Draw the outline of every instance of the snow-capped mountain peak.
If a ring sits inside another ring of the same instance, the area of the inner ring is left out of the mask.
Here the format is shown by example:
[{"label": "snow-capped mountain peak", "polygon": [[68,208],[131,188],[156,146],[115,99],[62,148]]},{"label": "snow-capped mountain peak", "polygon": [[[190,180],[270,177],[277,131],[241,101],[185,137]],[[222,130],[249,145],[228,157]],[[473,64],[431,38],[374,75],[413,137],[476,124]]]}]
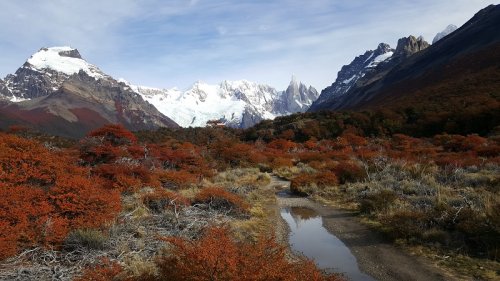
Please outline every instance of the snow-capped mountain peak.
[{"label": "snow-capped mountain peak", "polygon": [[27,61],[27,66],[34,70],[41,71],[47,70],[47,69],[63,73],[69,76],[79,72],[81,70],[87,73],[88,75],[97,79],[104,77],[106,75],[95,66],[85,61],[81,56],[78,50],[67,46],[62,47],[57,47],[43,48],[31,56]]},{"label": "snow-capped mountain peak", "polygon": [[279,91],[269,85],[243,80],[230,81],[226,80],[216,85],[207,84],[199,81],[193,84],[191,88],[184,91],[180,91],[176,89],[155,89],[138,86],[130,86],[146,100],[157,107],[161,112],[183,127],[194,127],[205,126],[209,120],[219,120],[228,126],[245,128],[251,126],[264,119],[272,119],[278,116],[306,110],[319,95],[313,87],[307,87],[300,82],[300,88],[295,80],[290,83],[296,85],[293,90]]},{"label": "snow-capped mountain peak", "polygon": [[[93,89],[84,93],[75,92],[83,95],[87,98],[104,102],[111,96],[117,93],[130,95],[130,100],[138,98],[136,102],[142,106],[141,100],[144,99],[156,108],[153,112],[157,109],[183,127],[190,127],[205,126],[209,120],[221,120],[224,124],[234,127],[249,127],[264,119],[272,119],[278,116],[307,110],[318,95],[317,91],[311,87],[307,87],[293,78],[289,88],[285,91],[278,91],[270,86],[245,80],[226,81],[213,85],[200,81],[195,82],[191,87],[183,91],[176,89],[161,89],[134,85],[123,79],[114,79],[83,59],[78,50],[70,47],[52,47],[41,49],[33,55],[13,74],[0,81],[0,98],[19,103],[26,100],[30,100],[50,96],[50,94],[74,91],[73,85],[79,85],[83,83],[86,89]],[[117,101],[119,109],[122,101]]]},{"label": "snow-capped mountain peak", "polygon": [[83,59],[78,50],[67,46],[59,47],[42,48],[31,56],[16,72],[5,77],[4,82],[4,87],[0,87],[0,95],[9,100],[15,102],[41,97],[57,91],[70,76],[80,73],[81,71],[88,76],[96,80],[103,79],[113,79],[104,73],[97,67],[89,63]]},{"label": "snow-capped mountain peak", "polygon": [[395,52],[387,43],[380,43],[375,50],[366,51],[363,55],[358,56],[348,65],[343,66],[337,75],[336,81],[330,86],[323,90],[320,96],[313,107],[326,101],[346,94],[356,83],[360,79],[364,77],[367,73],[373,71],[379,64],[391,60]]},{"label": "snow-capped mountain peak", "polygon": [[456,25],[450,24],[441,32],[437,33],[432,42],[432,44],[436,43],[437,42],[446,36],[450,34],[459,28]]},{"label": "snow-capped mountain peak", "polygon": [[[0,80],[0,99],[7,100],[0,103],[0,109],[9,108],[5,113],[13,114],[4,118],[20,119],[29,125],[33,125],[31,120],[36,120],[35,115],[41,119],[34,122],[43,130],[51,132],[56,128],[62,128],[60,132],[55,130],[55,134],[64,134],[70,136],[80,136],[87,131],[108,123],[120,123],[133,130],[152,129],[160,127],[177,127],[178,125],[162,114],[152,105],[144,101],[128,82],[114,79],[83,59],[78,50],[70,47],[53,47],[41,49],[30,57],[14,74],[7,75],[4,80]],[[32,116],[30,118],[18,116]]]}]

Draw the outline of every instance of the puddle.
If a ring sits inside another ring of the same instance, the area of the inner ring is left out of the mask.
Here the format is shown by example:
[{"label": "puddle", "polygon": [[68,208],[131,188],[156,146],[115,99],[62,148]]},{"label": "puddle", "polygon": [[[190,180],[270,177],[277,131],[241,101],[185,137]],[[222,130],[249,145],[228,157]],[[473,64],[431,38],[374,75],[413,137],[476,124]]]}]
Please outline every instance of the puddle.
[{"label": "puddle", "polygon": [[343,242],[324,228],[322,224],[322,218],[312,209],[300,207],[281,208],[281,215],[288,224],[291,231],[289,240],[292,250],[303,253],[306,256],[314,260],[320,268],[344,273],[350,280],[357,281],[374,281],[375,279],[360,271],[356,259],[351,252]]},{"label": "puddle", "polygon": [[276,197],[277,196],[281,198],[300,198],[297,195],[293,194],[290,190],[286,189],[285,189],[283,190],[282,190],[276,193]]}]

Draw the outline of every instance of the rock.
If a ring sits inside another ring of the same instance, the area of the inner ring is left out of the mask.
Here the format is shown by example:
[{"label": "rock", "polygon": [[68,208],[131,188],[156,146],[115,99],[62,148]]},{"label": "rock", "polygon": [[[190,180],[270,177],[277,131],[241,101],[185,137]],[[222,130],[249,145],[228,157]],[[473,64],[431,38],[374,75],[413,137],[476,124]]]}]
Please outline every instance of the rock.
[{"label": "rock", "polygon": [[61,51],[60,50],[59,55],[63,57],[68,57],[82,59],[82,58],[78,50],[76,49],[71,49],[73,50],[69,50]]},{"label": "rock", "polygon": [[394,55],[397,56],[408,57],[429,47],[430,45],[429,43],[424,40],[422,36],[420,36],[417,38],[411,35],[408,37],[404,37],[398,40],[398,42]]}]

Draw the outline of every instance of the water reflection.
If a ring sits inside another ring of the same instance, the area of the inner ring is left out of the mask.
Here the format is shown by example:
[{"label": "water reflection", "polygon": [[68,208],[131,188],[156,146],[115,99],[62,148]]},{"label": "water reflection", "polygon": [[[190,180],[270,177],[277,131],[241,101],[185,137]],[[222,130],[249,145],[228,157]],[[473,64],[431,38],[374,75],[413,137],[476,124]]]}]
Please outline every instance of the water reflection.
[{"label": "water reflection", "polygon": [[293,250],[301,252],[306,256],[315,260],[316,264],[323,269],[330,269],[339,272],[343,272],[352,280],[358,281],[359,280],[376,280],[371,277],[361,272],[360,271],[356,259],[342,241],[327,231],[322,224],[322,218],[312,209],[300,207],[293,207],[289,208],[285,208],[281,210],[281,215],[290,227],[291,231],[289,241]]},{"label": "water reflection", "polygon": [[295,223],[297,228],[299,228],[300,227],[302,223],[315,218],[319,218],[321,219],[319,215],[313,210],[309,208],[301,207],[292,207],[288,209],[288,211],[292,217]]}]

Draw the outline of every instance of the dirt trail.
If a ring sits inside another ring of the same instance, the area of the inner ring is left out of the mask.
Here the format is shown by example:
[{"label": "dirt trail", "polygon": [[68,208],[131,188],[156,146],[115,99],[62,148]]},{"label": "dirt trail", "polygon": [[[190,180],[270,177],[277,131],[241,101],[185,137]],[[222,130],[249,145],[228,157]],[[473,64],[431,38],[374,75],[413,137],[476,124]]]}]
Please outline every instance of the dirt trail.
[{"label": "dirt trail", "polygon": [[[360,222],[355,213],[344,210],[322,205],[306,198],[287,196],[286,195],[277,197],[278,208],[291,207],[305,207],[310,208],[317,212],[323,218],[323,226],[331,233],[338,237],[351,251],[356,258],[360,269],[367,274],[378,280],[398,281],[400,280],[409,281],[416,280],[420,281],[447,280],[466,280],[457,278],[437,267],[423,257],[413,256],[398,248],[385,239],[381,235]],[[281,241],[287,241],[289,231],[286,223],[278,214],[277,235]],[[273,177],[270,185],[283,187],[283,190],[288,190],[290,182]]]}]

